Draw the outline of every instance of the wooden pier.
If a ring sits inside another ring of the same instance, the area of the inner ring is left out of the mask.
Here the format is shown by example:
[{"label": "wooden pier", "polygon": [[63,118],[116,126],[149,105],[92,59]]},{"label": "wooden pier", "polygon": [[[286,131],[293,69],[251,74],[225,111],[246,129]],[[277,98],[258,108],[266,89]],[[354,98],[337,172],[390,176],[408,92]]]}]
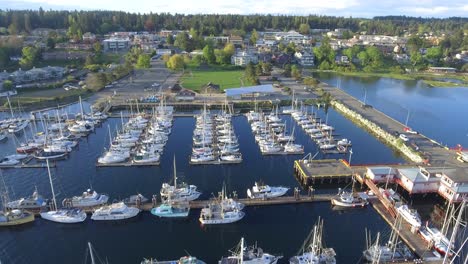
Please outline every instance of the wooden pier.
[{"label": "wooden pier", "polygon": [[189,164],[192,165],[223,165],[234,164],[238,164],[242,163],[242,160],[234,161],[227,161],[225,160],[217,159],[210,161],[196,162],[192,162],[189,156]]},{"label": "wooden pier", "polygon": [[304,151],[293,152],[289,152],[282,151],[278,152],[270,153],[265,153],[261,152],[263,156],[269,156],[286,155],[303,155],[304,153]]},{"label": "wooden pier", "polygon": [[346,182],[351,180],[352,176],[356,171],[350,167],[342,160],[333,159],[317,160],[309,160],[306,159],[302,160],[295,160],[294,165],[295,174],[298,179],[302,185],[307,186],[319,182],[323,183],[326,182]]}]

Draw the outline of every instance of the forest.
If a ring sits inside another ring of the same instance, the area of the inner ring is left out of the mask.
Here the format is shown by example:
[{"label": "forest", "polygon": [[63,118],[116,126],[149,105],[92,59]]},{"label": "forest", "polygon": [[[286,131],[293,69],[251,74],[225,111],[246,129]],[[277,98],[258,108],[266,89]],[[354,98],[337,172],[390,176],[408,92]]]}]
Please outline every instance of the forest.
[{"label": "forest", "polygon": [[241,32],[249,32],[255,29],[261,31],[268,29],[285,30],[298,30],[301,24],[308,24],[311,29],[324,29],[347,28],[354,32],[360,32],[365,31],[370,34],[401,35],[407,31],[411,33],[437,32],[449,32],[461,29],[468,30],[468,18],[454,17],[444,19],[434,18],[422,18],[398,16],[375,17],[371,19],[347,17],[320,16],[316,15],[302,16],[278,15],[237,15],[233,14],[219,15],[215,14],[205,15],[192,15],[161,13],[151,13],[145,14],[116,11],[69,11],[45,10],[41,8],[37,10],[0,10],[0,34],[16,34],[24,32],[28,33],[36,28],[67,29],[78,35],[88,32],[103,34],[113,31],[152,31],[164,29],[177,30],[186,30],[193,29],[204,35],[215,35],[226,34],[231,30],[237,30]]}]

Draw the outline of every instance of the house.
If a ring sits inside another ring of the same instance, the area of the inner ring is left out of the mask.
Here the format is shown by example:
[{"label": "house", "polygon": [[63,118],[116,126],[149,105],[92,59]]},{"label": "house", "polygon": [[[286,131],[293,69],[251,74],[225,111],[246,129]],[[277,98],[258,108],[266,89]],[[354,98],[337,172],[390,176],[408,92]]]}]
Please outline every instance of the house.
[{"label": "house", "polygon": [[276,35],[276,39],[277,41],[281,41],[284,43],[290,43],[292,42],[296,44],[304,44],[307,42],[308,38],[305,36],[295,31],[290,31],[288,32],[283,32]]},{"label": "house", "polygon": [[170,49],[156,49],[156,54],[161,56],[166,55],[172,55],[172,50]]},{"label": "house", "polygon": [[303,52],[296,52],[294,55],[299,65],[306,67],[310,66],[314,66],[314,55],[310,52],[305,51]]},{"label": "house", "polygon": [[254,63],[254,64],[258,63],[258,58],[257,54],[252,53],[244,51],[237,52],[237,53],[231,57],[231,64],[239,66],[245,66],[250,63]]},{"label": "house", "polygon": [[221,91],[221,89],[220,85],[215,84],[211,82],[209,82],[209,83],[205,85],[202,89],[205,93],[217,93]]},{"label": "house", "polygon": [[230,43],[237,46],[242,46],[243,44],[243,38],[241,36],[237,36],[233,35],[229,37],[229,43]]},{"label": "house", "polygon": [[339,55],[335,57],[335,63],[338,64],[343,65],[347,65],[349,64],[349,60],[347,56],[343,55]]},{"label": "house", "polygon": [[436,175],[441,178],[441,183],[438,192],[439,194],[450,202],[461,202],[464,198],[468,198],[468,169],[464,168],[444,168],[439,171]]},{"label": "house", "polygon": [[276,56],[273,56],[272,60],[274,60],[276,64],[283,65],[289,63],[291,63],[291,56],[285,53],[282,53]]},{"label": "house", "polygon": [[159,32],[159,36],[164,37],[162,38],[166,38],[171,35],[175,35],[174,34],[172,30],[162,30]]},{"label": "house", "polygon": [[90,32],[85,32],[87,33],[84,33],[82,37],[84,43],[85,42],[90,43],[94,43],[96,40],[96,35]]},{"label": "house", "polygon": [[258,61],[265,62],[265,63],[268,62],[268,63],[272,61],[272,54],[269,52],[262,52],[258,53]]},{"label": "house", "polygon": [[455,73],[456,71],[456,69],[451,67],[429,67],[428,70],[429,72],[442,73]]},{"label": "house", "polygon": [[424,168],[420,167],[411,167],[409,168],[402,168],[398,169],[398,174],[396,180],[396,182],[411,194],[418,193],[437,193],[439,189],[440,181],[440,177],[438,177]]},{"label": "house", "polygon": [[394,182],[395,179],[397,174],[397,170],[391,167],[381,166],[376,166],[374,167],[367,167],[367,169],[365,173],[366,178],[367,178],[371,180],[375,183],[379,183]]},{"label": "house", "polygon": [[196,93],[194,91],[186,89],[182,89],[177,93],[175,97],[176,101],[193,101],[195,99]]},{"label": "house", "polygon": [[229,42],[229,37],[227,36],[205,36],[204,39],[205,41],[210,40],[217,44],[225,44]]},{"label": "house", "polygon": [[130,39],[128,38],[123,38],[111,37],[113,38],[106,39],[103,41],[103,45],[104,51],[125,51],[129,49],[130,47]]},{"label": "house", "polygon": [[183,88],[181,87],[179,83],[176,83],[172,86],[171,91],[172,93],[176,93],[180,92]]}]

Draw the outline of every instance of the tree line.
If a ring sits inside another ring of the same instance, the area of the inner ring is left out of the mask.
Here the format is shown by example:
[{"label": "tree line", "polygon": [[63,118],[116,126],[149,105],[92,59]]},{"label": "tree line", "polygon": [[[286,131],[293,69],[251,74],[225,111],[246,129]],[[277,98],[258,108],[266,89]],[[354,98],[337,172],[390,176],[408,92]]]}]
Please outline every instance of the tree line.
[{"label": "tree line", "polygon": [[218,35],[230,30],[239,30],[239,32],[250,32],[254,29],[261,30],[270,29],[287,30],[296,29],[304,32],[304,28],[321,29],[347,28],[354,32],[363,31],[373,34],[401,35],[407,30],[412,33],[424,31],[445,32],[463,28],[468,30],[468,18],[456,17],[443,19],[435,18],[420,18],[401,16],[376,17],[372,19],[325,16],[314,15],[304,16],[278,15],[254,15],[216,14],[206,15],[202,14],[192,15],[161,13],[132,13],[120,11],[81,11],[47,10],[41,8],[37,10],[0,10],[0,34],[17,34],[23,32],[30,32],[36,28],[68,29],[68,34],[77,37],[86,32],[103,34],[113,31],[152,31],[164,29],[175,30],[187,30],[194,29],[204,35]]}]

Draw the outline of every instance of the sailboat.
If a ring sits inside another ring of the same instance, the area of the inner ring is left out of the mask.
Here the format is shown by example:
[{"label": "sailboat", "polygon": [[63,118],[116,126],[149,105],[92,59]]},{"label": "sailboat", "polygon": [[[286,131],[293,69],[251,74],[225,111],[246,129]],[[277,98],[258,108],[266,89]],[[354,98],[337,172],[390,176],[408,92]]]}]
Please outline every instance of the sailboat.
[{"label": "sailboat", "polygon": [[177,185],[176,164],[175,156],[174,159],[174,185],[170,185],[169,183],[163,183],[160,192],[162,199],[169,200],[174,202],[187,201],[192,201],[197,199],[202,193],[197,191],[197,187],[195,185],[191,185],[183,184],[180,186]]},{"label": "sailboat", "polygon": [[6,206],[8,203],[8,196],[5,183],[4,181],[2,172],[0,170],[0,176],[2,180],[4,188],[4,193],[2,196],[2,204],[4,205],[3,211],[0,211],[0,227],[5,226],[14,226],[29,223],[34,221],[35,219],[34,214],[30,212],[26,211],[22,209],[11,209]]},{"label": "sailboat", "polygon": [[195,257],[191,256],[184,256],[177,260],[167,261],[160,261],[153,259],[145,259],[140,263],[143,264],[204,264],[206,263],[200,260]]},{"label": "sailboat", "polygon": [[53,185],[52,178],[50,170],[49,162],[50,161],[46,160],[47,164],[48,174],[51,188],[53,197],[53,204],[54,208],[50,211],[44,212],[39,213],[43,219],[55,222],[62,223],[77,223],[84,222],[87,217],[86,213],[80,209],[58,209]]},{"label": "sailboat", "polygon": [[244,242],[244,238],[242,237],[237,249],[233,252],[231,256],[223,257],[217,264],[277,264],[278,260],[282,258],[282,256],[275,256],[265,252],[255,244],[255,246],[249,247],[245,247]]},{"label": "sailboat", "polygon": [[322,239],[323,227],[323,220],[319,218],[317,224],[314,225],[311,231],[301,247],[301,249],[296,256],[290,258],[289,261],[290,264],[335,264],[336,260],[335,258],[336,254],[333,248],[324,248]]}]

